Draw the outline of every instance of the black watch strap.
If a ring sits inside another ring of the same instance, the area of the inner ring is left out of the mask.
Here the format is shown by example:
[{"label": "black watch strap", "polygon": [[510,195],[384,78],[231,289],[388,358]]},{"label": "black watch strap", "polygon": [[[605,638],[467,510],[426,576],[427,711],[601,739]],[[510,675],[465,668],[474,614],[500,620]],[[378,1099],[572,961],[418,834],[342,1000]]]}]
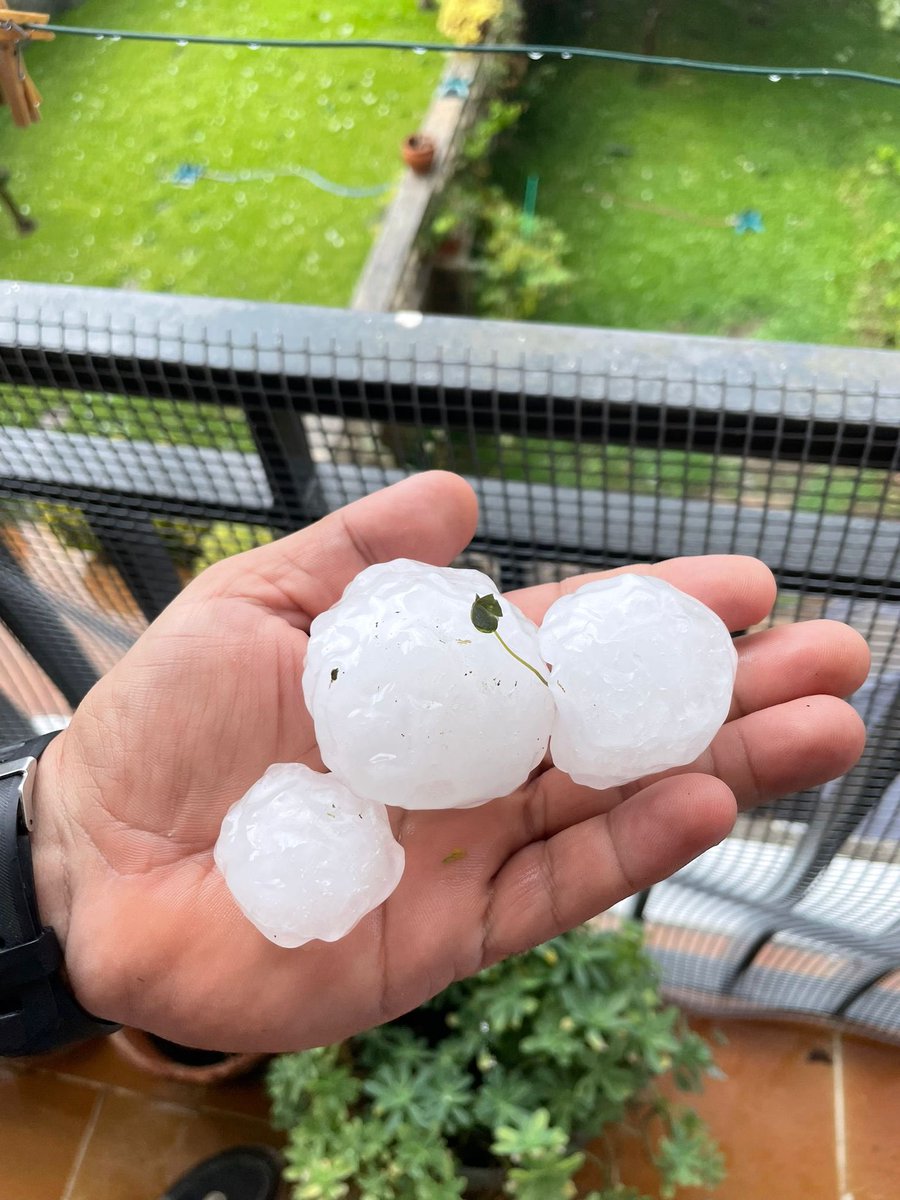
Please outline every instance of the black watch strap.
[{"label": "black watch strap", "polygon": [[44,1053],[96,1036],[112,1033],[118,1026],[92,1017],[79,1006],[63,978],[61,949],[52,929],[41,926],[37,906],[30,841],[29,772],[33,773],[35,761],[56,734],[49,734],[0,750],[0,1056],[24,1056]]}]

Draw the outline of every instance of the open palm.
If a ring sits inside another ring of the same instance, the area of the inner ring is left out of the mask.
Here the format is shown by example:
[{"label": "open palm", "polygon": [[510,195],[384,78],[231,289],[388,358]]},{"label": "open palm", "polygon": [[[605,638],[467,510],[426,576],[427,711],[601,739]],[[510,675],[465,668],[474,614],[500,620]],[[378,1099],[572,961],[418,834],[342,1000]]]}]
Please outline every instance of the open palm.
[{"label": "open palm", "polygon": [[[405,556],[445,565],[468,544],[476,522],[475,498],[462,479],[430,472],[373,495],[290,537],[218,564],[192,583],[83,702],[70,727],[42,757],[36,799],[35,860],[42,917],[61,935],[71,984],[89,1011],[191,1045],[227,1050],[280,1050],[327,1043],[405,1012],[464,974],[558,934],[671,873],[729,833],[737,810],[819,783],[846,770],[862,751],[863,729],[852,709],[838,698],[856,690],[868,670],[866,643],[844,625],[819,621],[743,637],[732,716],[702,759],[679,772],[600,793],[576,784],[546,764],[518,792],[472,811],[393,812],[395,830],[406,851],[406,873],[392,897],[338,944],[315,942],[291,951],[273,946],[241,916],[213,864],[212,851],[224,813],[273,762],[298,761],[322,769],[300,685],[310,621],[337,600],[348,581],[370,563]],[[753,559],[708,556],[631,569],[652,572],[710,605],[734,631],[759,622],[771,608],[775,588],[768,569]],[[574,581],[520,591],[513,598],[534,621]]]}]

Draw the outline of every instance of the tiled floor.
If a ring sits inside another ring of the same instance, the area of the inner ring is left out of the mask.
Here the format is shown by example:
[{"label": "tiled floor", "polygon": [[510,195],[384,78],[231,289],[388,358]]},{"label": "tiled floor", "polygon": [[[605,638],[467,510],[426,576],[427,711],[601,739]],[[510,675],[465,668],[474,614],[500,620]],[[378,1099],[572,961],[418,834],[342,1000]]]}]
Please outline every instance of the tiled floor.
[{"label": "tiled floor", "polygon": [[[892,1200],[900,1198],[900,1050],[813,1030],[774,1024],[696,1021],[701,1032],[723,1029],[728,1041],[715,1054],[727,1079],[711,1083],[696,1104],[725,1150],[729,1179],[715,1194],[718,1200]],[[121,1060],[109,1043],[100,1043],[30,1067],[0,1066],[0,1199],[5,1200],[155,1200],[184,1168],[222,1147],[247,1142],[277,1145],[279,1138],[267,1127],[265,1095],[258,1077],[206,1089],[149,1078]],[[621,1147],[622,1180],[657,1196],[652,1175],[636,1142]],[[678,1200],[700,1200],[700,1193],[681,1193]],[[586,1174],[585,1185],[600,1184]]]},{"label": "tiled floor", "polygon": [[0,1200],[155,1200],[182,1171],[217,1150],[236,1144],[280,1145],[280,1138],[268,1125],[266,1100],[259,1076],[206,1088],[151,1078],[121,1060],[109,1042],[99,1042],[61,1057],[24,1067],[0,1065]]},{"label": "tiled floor", "polygon": [[[727,1078],[709,1082],[703,1096],[689,1098],[708,1124],[726,1156],[728,1176],[714,1194],[718,1200],[897,1200],[900,1195],[900,1049],[802,1027],[763,1023],[696,1021],[693,1026],[708,1037],[715,1030],[723,1031],[728,1041],[715,1049],[715,1058]],[[632,1141],[621,1146],[622,1180],[657,1198],[653,1172],[640,1145]],[[709,1194],[692,1190],[679,1193],[679,1200],[699,1200]]]}]

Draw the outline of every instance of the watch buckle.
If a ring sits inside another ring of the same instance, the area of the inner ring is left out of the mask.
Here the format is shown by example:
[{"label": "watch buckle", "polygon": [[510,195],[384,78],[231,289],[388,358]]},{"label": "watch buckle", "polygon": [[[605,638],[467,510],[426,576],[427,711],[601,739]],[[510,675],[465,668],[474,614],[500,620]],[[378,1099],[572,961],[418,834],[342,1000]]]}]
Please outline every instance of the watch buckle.
[{"label": "watch buckle", "polygon": [[20,759],[0,764],[0,779],[8,778],[17,775],[21,776],[19,784],[19,808],[26,827],[30,832],[33,828],[34,820],[33,803],[32,799],[34,780],[34,769],[37,760],[32,756],[27,756]]}]

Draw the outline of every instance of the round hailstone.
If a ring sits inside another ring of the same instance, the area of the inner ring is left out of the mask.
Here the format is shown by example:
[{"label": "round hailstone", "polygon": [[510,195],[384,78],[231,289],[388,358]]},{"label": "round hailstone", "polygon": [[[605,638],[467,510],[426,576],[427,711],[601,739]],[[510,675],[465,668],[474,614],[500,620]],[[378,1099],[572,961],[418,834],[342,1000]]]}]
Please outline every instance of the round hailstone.
[{"label": "round hailstone", "polygon": [[[475,570],[443,568],[403,559],[366,568],[347,588],[340,602],[313,621],[302,685],[325,765],[357,795],[410,809],[468,808],[513,791],[525,781],[546,751],[554,710],[548,688],[528,665],[543,673],[535,625],[499,593],[491,578]],[[487,595],[497,607],[496,632],[481,632],[473,622],[473,602]]]},{"label": "round hailstone", "polygon": [[628,573],[615,578],[590,583],[555,602],[547,612],[540,633],[540,648],[551,668],[551,692],[557,708],[550,745],[553,762],[577,783],[603,789],[691,762],[706,749],[728,714],[738,658],[726,626],[707,606],[659,579]]},{"label": "round hailstone", "polygon": [[334,776],[315,772],[300,764],[275,764],[226,814],[214,853],[216,863],[242,912],[265,936],[279,946],[294,948],[314,939],[331,942],[342,938],[394,891],[404,871],[404,852],[394,839],[384,806],[354,797]]}]

